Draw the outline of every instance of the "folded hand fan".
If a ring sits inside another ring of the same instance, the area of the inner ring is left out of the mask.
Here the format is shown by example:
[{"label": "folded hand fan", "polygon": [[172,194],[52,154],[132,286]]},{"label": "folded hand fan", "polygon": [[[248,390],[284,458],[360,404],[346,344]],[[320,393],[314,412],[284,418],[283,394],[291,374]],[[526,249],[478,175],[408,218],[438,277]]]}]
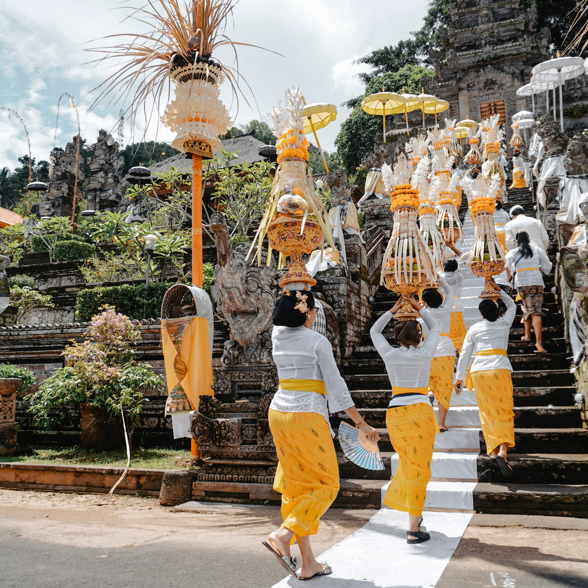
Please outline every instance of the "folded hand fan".
[{"label": "folded hand fan", "polygon": [[366,434],[345,422],[341,422],[339,428],[339,439],[341,447],[346,457],[355,464],[365,469],[372,470],[383,470],[384,466],[377,443],[369,441]]}]

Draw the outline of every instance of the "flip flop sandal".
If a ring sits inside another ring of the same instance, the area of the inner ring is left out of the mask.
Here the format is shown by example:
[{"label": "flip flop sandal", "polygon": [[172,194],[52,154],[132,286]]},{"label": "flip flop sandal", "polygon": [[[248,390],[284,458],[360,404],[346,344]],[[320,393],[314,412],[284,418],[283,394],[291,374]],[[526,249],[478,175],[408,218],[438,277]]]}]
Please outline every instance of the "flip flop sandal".
[{"label": "flip flop sandal", "polygon": [[446,427],[439,427],[440,433],[443,433],[448,431],[448,427],[444,426]]},{"label": "flip flop sandal", "polygon": [[514,471],[510,465],[502,456],[498,455],[495,459],[500,469],[501,473],[504,477],[509,478],[514,476]]},{"label": "flip flop sandal", "polygon": [[270,552],[274,554],[281,566],[291,574],[294,578],[298,578],[296,571],[296,565],[297,561],[295,557],[282,556],[281,553],[266,541],[262,541],[262,543]]},{"label": "flip flop sandal", "polygon": [[[430,534],[425,532],[420,531],[414,532],[406,531],[407,537],[407,544],[418,544],[423,543],[430,540]],[[411,539],[410,536],[417,537],[416,539]]]},{"label": "flip flop sandal", "polygon": [[322,563],[323,567],[322,571],[319,572],[310,577],[305,577],[299,576],[299,580],[303,581],[307,581],[312,579],[316,577],[330,575],[333,571],[331,567],[327,564],[323,562]]},{"label": "flip flop sandal", "polygon": [[429,395],[428,397],[432,407],[433,405],[434,407],[435,397],[434,395]]}]

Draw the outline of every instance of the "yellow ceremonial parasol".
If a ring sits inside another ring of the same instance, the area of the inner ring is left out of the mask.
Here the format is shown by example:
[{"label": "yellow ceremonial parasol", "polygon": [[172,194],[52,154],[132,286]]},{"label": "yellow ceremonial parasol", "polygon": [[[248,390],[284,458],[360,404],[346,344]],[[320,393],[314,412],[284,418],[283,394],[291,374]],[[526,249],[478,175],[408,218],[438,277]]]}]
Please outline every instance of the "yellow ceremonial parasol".
[{"label": "yellow ceremonial parasol", "polygon": [[382,91],[382,92],[370,95],[362,100],[362,109],[368,114],[375,115],[383,117],[383,136],[384,144],[386,141],[386,115],[388,115],[404,111],[405,104],[405,100],[403,96],[399,94]]},{"label": "yellow ceremonial parasol", "polygon": [[435,96],[422,93],[419,96],[421,103],[421,107],[423,115],[423,131],[426,128],[425,123],[425,114],[429,111],[425,111],[425,107],[429,106],[431,107],[439,102],[440,99]]},{"label": "yellow ceremonial parasol", "polygon": [[322,158],[325,166],[326,172],[329,173],[329,171],[316,131],[325,128],[336,119],[337,113],[337,109],[335,105],[329,104],[311,104],[305,106],[302,113],[304,125],[304,132],[306,135],[313,133]]},{"label": "yellow ceremonial parasol", "polygon": [[469,135],[468,128],[464,126],[457,126],[454,130],[455,137],[459,140],[461,146],[461,141],[463,138],[467,138]]},{"label": "yellow ceremonial parasol", "polygon": [[428,103],[427,104],[423,103],[423,110],[425,114],[435,114],[435,123],[437,123],[437,115],[442,112],[446,111],[449,107],[449,103],[447,101],[440,99],[436,103],[432,104]]},{"label": "yellow ceremonial parasol", "polygon": [[416,95],[410,94],[401,94],[405,101],[404,109],[406,124],[407,135],[409,133],[408,116],[408,112],[412,112],[416,110],[421,109],[423,103],[421,97]]},{"label": "yellow ceremonial parasol", "polygon": [[461,121],[457,124],[457,127],[462,127],[476,129],[480,125],[475,121],[470,119],[466,119]]}]

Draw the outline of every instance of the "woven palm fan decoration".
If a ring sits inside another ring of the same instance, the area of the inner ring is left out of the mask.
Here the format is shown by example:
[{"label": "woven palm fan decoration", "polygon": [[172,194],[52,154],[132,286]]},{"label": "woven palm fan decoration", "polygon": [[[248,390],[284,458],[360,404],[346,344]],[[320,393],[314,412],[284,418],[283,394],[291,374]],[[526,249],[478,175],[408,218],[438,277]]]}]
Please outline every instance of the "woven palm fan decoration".
[{"label": "woven palm fan decoration", "polygon": [[450,157],[454,157],[456,158],[461,155],[461,148],[458,140],[455,133],[456,119],[445,119],[445,129],[443,135],[443,143],[446,154]]},{"label": "woven palm fan decoration", "polygon": [[505,253],[496,234],[493,216],[496,206],[496,198],[500,189],[500,177],[496,176],[490,181],[482,176],[478,176],[472,186],[472,196],[470,202],[470,210],[474,220],[475,227],[474,244],[471,251],[470,262],[471,271],[478,276],[486,278],[484,288],[479,298],[486,298],[495,299],[500,297],[500,289],[491,282],[490,278],[503,272],[505,265]]},{"label": "woven palm fan decoration", "polygon": [[410,160],[413,174],[415,173],[419,163],[423,157],[428,157],[428,144],[427,137],[423,134],[419,134],[418,137],[411,138],[408,143],[405,144],[406,153]]},{"label": "woven palm fan decoration", "polygon": [[317,283],[307,271],[303,256],[323,246],[325,238],[333,251],[337,251],[333,241],[330,225],[323,203],[314,189],[314,184],[308,162],[308,142],[304,133],[304,122],[303,117],[304,99],[298,87],[287,91],[286,109],[276,108],[272,114],[274,133],[278,140],[276,145],[279,165],[274,178],[268,204],[249,252],[249,256],[257,243],[258,264],[261,264],[261,255],[264,238],[268,237],[270,256],[273,249],[281,253],[279,267],[283,266],[286,256],[290,257],[289,269],[278,284],[283,288],[290,283],[303,283],[307,289]]},{"label": "woven palm fan decoration", "polygon": [[431,189],[437,200],[437,223],[440,231],[446,243],[454,243],[463,237],[461,224],[458,213],[459,204],[456,207],[456,193],[449,190],[452,177],[451,169],[454,159],[449,156],[445,148],[446,134],[435,128],[429,135],[433,145],[432,184]]},{"label": "woven palm fan decoration", "polygon": [[499,128],[499,121],[500,117],[498,114],[491,117],[487,122],[487,131],[485,145],[485,152],[488,160],[482,165],[482,173],[487,180],[492,181],[497,178],[499,179],[499,189],[495,196],[497,200],[502,201],[502,195],[506,182],[506,174],[500,160],[501,143],[504,138],[504,131]]},{"label": "woven palm fan decoration", "polygon": [[391,209],[394,213],[393,231],[384,255],[381,273],[381,284],[400,295],[401,305],[394,317],[398,320],[415,320],[419,315],[409,302],[409,297],[428,285],[436,282],[435,270],[428,248],[419,232],[417,224],[417,210],[419,206],[419,193],[410,183],[411,165],[402,153],[397,159],[392,174],[389,166],[383,166],[383,178],[388,190],[393,187],[391,194]]}]

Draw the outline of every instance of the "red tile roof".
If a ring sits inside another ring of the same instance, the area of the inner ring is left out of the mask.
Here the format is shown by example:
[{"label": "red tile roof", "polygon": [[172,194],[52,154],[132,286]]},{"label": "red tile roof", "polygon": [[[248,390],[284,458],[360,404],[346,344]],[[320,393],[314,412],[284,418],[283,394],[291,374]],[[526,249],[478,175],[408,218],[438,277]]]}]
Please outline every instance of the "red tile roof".
[{"label": "red tile roof", "polygon": [[18,224],[23,223],[24,219],[19,215],[9,210],[0,207],[0,229],[9,225],[14,225]]}]

